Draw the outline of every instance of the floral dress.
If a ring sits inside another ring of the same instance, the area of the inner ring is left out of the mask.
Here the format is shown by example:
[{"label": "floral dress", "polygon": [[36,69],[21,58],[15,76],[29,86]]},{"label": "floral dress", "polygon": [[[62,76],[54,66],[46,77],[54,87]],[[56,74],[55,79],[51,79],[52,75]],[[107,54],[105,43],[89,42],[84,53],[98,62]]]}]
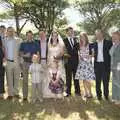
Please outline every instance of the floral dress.
[{"label": "floral dress", "polygon": [[94,66],[93,68],[91,57],[89,55],[89,45],[85,47],[81,47],[81,48],[79,52],[79,62],[77,70],[75,77],[75,79],[84,80],[95,80]]}]

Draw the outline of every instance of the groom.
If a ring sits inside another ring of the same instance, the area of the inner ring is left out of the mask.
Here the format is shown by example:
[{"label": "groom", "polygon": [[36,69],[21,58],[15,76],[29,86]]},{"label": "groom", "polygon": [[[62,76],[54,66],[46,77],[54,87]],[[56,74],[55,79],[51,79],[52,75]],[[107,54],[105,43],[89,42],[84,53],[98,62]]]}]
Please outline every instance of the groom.
[{"label": "groom", "polygon": [[79,80],[76,80],[75,77],[76,72],[78,64],[78,46],[79,44],[77,42],[75,37],[74,36],[74,32],[72,27],[70,27],[66,29],[67,34],[67,38],[64,39],[65,46],[67,51],[68,56],[67,58],[67,62],[65,63],[66,77],[66,88],[67,86],[66,93],[67,93],[66,97],[67,97],[71,96],[71,92],[72,76],[73,76],[75,90],[75,94],[79,96],[80,96],[80,91]]}]

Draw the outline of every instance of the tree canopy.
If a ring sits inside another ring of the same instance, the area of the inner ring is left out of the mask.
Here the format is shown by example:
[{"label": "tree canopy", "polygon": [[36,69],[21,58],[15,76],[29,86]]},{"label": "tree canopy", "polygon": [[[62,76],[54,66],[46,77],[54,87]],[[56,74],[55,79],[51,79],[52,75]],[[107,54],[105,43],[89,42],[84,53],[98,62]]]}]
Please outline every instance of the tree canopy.
[{"label": "tree canopy", "polygon": [[104,29],[102,30],[106,31],[113,25],[118,25],[120,18],[120,6],[119,1],[115,0],[90,0],[88,1],[77,1],[75,4],[75,5],[79,11],[80,13],[84,18],[84,21],[79,25],[82,26],[88,33],[93,34],[95,30],[96,29]]}]

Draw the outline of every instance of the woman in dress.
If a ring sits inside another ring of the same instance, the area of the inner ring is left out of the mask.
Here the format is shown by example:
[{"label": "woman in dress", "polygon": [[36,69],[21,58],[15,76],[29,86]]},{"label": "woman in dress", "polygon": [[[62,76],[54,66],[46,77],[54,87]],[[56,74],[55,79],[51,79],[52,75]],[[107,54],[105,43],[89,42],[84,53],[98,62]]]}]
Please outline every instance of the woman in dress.
[{"label": "woman in dress", "polygon": [[89,44],[87,34],[82,32],[80,35],[80,43],[79,58],[79,62],[75,78],[81,80],[83,80],[84,92],[84,97],[88,98],[92,98],[91,85],[91,80],[95,80],[94,68],[93,68],[92,64],[92,60],[91,60],[92,58],[89,53],[90,53],[89,50]]},{"label": "woman in dress", "polygon": [[111,62],[112,76],[112,98],[114,103],[118,105],[120,105],[120,32],[118,31],[113,33],[112,32],[112,37],[113,45],[110,51],[111,58]]},{"label": "woman in dress", "polygon": [[[64,53],[64,44],[61,38],[57,32],[55,31],[53,31],[49,39],[48,46],[48,54],[47,59],[48,69],[48,73],[47,77],[48,77],[47,81],[44,81],[43,96],[45,98],[56,98],[56,95],[52,92],[51,91],[49,88],[49,84],[51,80],[50,78],[51,78],[50,74],[49,73],[49,68],[50,70],[52,66],[57,63],[58,65],[58,69],[61,75],[62,75],[61,77],[63,81],[65,77],[64,74],[65,76],[64,70],[62,58]],[[60,99],[63,95],[61,95],[63,94],[59,95]]]},{"label": "woman in dress", "polygon": [[4,74],[5,70],[4,72],[3,61],[4,55],[2,43],[2,40],[0,38],[0,99],[3,99],[5,97],[3,95],[5,91],[4,88]]}]

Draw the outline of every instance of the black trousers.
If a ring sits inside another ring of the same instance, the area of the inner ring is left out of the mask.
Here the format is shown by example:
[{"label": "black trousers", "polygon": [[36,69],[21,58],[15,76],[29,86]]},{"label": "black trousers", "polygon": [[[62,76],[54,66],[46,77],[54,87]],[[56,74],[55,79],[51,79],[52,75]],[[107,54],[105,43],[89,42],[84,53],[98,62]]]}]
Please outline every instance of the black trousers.
[{"label": "black trousers", "polygon": [[72,78],[74,82],[75,94],[80,94],[80,89],[79,80],[76,80],[75,77],[76,72],[77,68],[76,64],[75,67],[72,63],[70,64],[65,65],[66,77],[66,93],[69,95],[71,95],[71,90],[72,80]]},{"label": "black trousers", "polygon": [[5,92],[4,85],[4,81],[5,69],[4,67],[0,65],[0,94],[3,94]]},{"label": "black trousers", "polygon": [[109,85],[110,73],[110,69],[105,66],[104,62],[96,62],[95,64],[95,68],[96,82],[96,93],[98,98],[101,97],[102,97],[101,84],[102,79],[103,81],[104,94],[105,98],[108,98],[109,94]]}]

